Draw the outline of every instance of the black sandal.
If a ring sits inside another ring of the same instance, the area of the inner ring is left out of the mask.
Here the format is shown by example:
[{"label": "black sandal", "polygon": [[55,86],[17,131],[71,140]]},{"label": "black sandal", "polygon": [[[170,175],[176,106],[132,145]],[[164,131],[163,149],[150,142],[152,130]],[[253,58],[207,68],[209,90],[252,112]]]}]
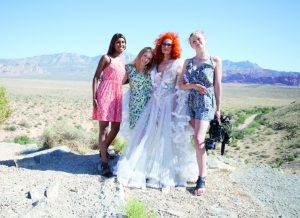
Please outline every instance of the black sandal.
[{"label": "black sandal", "polygon": [[114,155],[110,154],[107,150],[106,153],[107,158],[111,160],[116,158],[116,155]]},{"label": "black sandal", "polygon": [[[106,155],[107,159],[112,160],[116,158],[116,155],[112,155],[107,152],[109,151],[106,151]],[[101,152],[99,152],[99,156],[101,160]]]},{"label": "black sandal", "polygon": [[102,172],[102,176],[109,178],[113,176],[113,173],[112,173],[108,164],[108,163],[103,162],[101,166]]},{"label": "black sandal", "polygon": [[[205,188],[205,184],[206,178],[204,177],[199,176],[196,183],[196,187],[194,189],[194,194],[198,189]],[[196,195],[201,195],[197,193]]]}]

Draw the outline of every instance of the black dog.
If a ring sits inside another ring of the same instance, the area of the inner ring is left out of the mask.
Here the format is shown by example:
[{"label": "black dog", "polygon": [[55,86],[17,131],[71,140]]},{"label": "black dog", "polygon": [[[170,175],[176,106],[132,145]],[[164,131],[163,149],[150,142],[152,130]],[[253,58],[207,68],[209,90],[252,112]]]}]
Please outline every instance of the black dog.
[{"label": "black dog", "polygon": [[210,121],[209,136],[210,137],[205,140],[205,146],[206,150],[208,150],[215,149],[218,142],[222,142],[221,151],[221,155],[223,155],[225,151],[225,144],[229,144],[231,141],[231,128],[232,130],[231,117],[229,116],[221,116],[221,123],[216,119]]}]

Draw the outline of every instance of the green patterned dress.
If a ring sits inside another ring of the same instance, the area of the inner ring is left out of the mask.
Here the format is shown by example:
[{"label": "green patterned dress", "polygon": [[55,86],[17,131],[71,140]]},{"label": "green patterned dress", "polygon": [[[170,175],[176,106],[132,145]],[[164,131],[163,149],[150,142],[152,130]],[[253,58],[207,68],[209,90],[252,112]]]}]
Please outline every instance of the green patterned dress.
[{"label": "green patterned dress", "polygon": [[126,65],[126,72],[128,75],[130,89],[129,108],[129,126],[132,130],[133,129],[142,112],[144,108],[151,96],[152,92],[152,85],[150,75],[145,76],[144,72],[138,73],[137,72],[135,66],[130,65]]}]

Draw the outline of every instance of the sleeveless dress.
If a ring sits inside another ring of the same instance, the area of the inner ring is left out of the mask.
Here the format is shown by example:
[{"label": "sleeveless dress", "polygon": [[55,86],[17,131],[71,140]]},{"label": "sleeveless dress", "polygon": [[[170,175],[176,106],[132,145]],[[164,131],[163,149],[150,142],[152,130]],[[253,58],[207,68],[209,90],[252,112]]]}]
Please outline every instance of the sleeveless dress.
[{"label": "sleeveless dress", "polygon": [[199,91],[193,89],[189,90],[188,101],[188,113],[192,119],[204,120],[209,121],[214,119],[216,108],[215,98],[214,91],[214,64],[211,57],[209,59],[204,61],[198,66],[193,64],[193,59],[190,59],[187,66],[186,71],[184,75],[184,82],[191,84],[200,84],[206,87],[208,91],[205,95],[200,94]]},{"label": "sleeveless dress", "polygon": [[101,80],[99,85],[97,89],[96,95],[98,104],[96,108],[93,108],[93,117],[92,115],[93,120],[105,121],[116,122],[122,122],[122,81],[125,75],[125,65],[111,57],[111,62],[103,71]]},{"label": "sleeveless dress", "polygon": [[132,131],[132,134],[127,147],[124,153],[121,157],[114,172],[117,176],[118,180],[122,185],[139,188],[151,187],[160,188],[164,187],[185,186],[188,181],[196,181],[197,177],[197,165],[194,147],[191,142],[191,136],[193,132],[188,122],[189,118],[186,114],[186,91],[178,90],[177,79],[177,71],[182,66],[178,60],[175,60],[170,68],[163,72],[157,72],[156,67],[151,73],[151,77],[153,88],[153,93],[145,108]]},{"label": "sleeveless dress", "polygon": [[136,69],[134,66],[130,65],[126,65],[126,72],[130,72],[128,74],[130,90],[129,105],[129,127],[132,129],[135,125],[146,105],[151,96],[152,90],[152,85],[150,75],[146,76],[143,72],[139,73],[137,73]]}]

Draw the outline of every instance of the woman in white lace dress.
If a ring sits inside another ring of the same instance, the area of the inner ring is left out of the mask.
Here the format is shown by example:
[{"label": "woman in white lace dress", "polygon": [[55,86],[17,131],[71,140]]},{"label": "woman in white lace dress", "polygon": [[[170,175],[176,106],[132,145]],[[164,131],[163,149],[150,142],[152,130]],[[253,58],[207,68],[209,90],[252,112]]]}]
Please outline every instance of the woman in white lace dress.
[{"label": "woman in white lace dress", "polygon": [[178,89],[177,80],[178,76],[182,69],[182,65],[179,60],[181,52],[178,35],[172,32],[167,32],[159,36],[156,40],[155,54],[157,61],[157,66],[151,73],[153,89],[153,93],[135,127],[126,150],[118,163],[116,172],[119,182],[125,186],[141,188],[150,187],[162,188],[165,187],[184,186],[189,181],[196,181],[197,177],[196,172],[197,166],[194,148],[191,142],[190,138],[193,133],[188,124],[189,118],[186,114],[186,92]]}]

